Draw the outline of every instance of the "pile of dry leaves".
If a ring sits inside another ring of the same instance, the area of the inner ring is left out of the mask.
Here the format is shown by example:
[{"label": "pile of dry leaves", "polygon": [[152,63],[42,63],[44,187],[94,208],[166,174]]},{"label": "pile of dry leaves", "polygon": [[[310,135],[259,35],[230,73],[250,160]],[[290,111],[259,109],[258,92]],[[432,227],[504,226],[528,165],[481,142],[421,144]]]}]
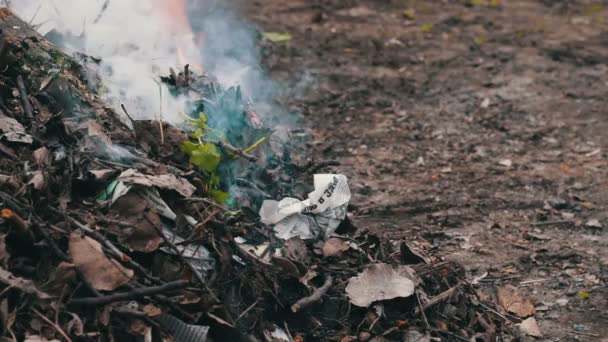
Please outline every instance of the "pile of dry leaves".
[{"label": "pile of dry leaves", "polygon": [[[0,335],[7,341],[246,341],[436,341],[492,341],[517,335],[510,319],[492,303],[479,298],[457,265],[432,259],[407,241],[387,241],[344,219],[331,236],[278,238],[273,226],[261,223],[257,213],[263,200],[287,198],[303,199],[310,190],[313,174],[329,164],[297,163],[284,145],[247,151],[219,142],[218,149],[235,158],[230,179],[242,187],[233,209],[215,201],[207,172],[194,166],[192,154],[180,147],[190,138],[181,128],[152,121],[124,123],[87,85],[87,72],[81,61],[66,56],[5,9],[2,16],[0,96],[0,208]],[[195,76],[187,71],[162,79],[173,87],[219,92],[209,78],[193,88]],[[250,110],[236,112],[252,122]]]}]

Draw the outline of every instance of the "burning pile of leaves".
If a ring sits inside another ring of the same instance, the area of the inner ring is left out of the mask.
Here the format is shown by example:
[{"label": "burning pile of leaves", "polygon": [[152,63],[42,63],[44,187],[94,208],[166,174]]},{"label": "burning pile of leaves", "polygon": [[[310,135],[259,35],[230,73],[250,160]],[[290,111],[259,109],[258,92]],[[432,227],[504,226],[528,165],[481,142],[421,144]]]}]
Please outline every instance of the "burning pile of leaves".
[{"label": "burning pile of leaves", "polygon": [[[197,75],[188,69],[160,78],[172,95],[197,94],[182,128],[157,121],[120,120],[122,115],[106,107],[91,88],[84,60],[68,57],[4,9],[1,48],[0,155],[0,333],[6,341],[259,341],[390,341],[471,340],[492,341],[512,334],[512,327],[494,304],[480,299],[457,265],[432,259],[406,241],[387,241],[352,224],[345,212],[351,195],[344,175],[314,175],[333,163],[299,163],[288,144],[274,138],[255,113],[254,106],[243,99],[238,88],[223,89],[208,75]],[[220,119],[228,122],[221,131],[216,128]]]}]

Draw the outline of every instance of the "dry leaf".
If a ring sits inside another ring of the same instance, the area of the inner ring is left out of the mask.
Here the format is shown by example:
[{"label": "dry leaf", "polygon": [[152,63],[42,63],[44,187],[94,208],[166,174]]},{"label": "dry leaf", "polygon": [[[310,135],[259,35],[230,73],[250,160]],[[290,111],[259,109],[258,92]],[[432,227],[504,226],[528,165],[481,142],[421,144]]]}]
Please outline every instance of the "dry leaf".
[{"label": "dry leaf", "polygon": [[185,197],[191,197],[197,189],[193,185],[183,178],[179,178],[174,175],[170,174],[159,175],[155,176],[142,174],[133,169],[130,169],[123,172],[116,180],[121,181],[127,184],[135,184],[147,187],[155,187],[169,190],[173,190]]},{"label": "dry leaf", "polygon": [[33,172],[33,176],[27,184],[31,186],[35,189],[37,190],[41,190],[45,189],[47,185],[47,181],[45,176],[43,172],[41,171],[35,171],[37,172]]},{"label": "dry leaf", "polygon": [[137,192],[129,192],[114,202],[111,213],[117,212],[117,219],[131,226],[127,227],[114,225],[113,229],[118,232],[122,241],[132,250],[145,253],[149,253],[158,249],[162,240],[160,235],[155,227],[161,227],[160,217],[156,212],[149,210],[149,202]]},{"label": "dry leaf", "polygon": [[285,257],[291,260],[304,263],[306,264],[310,261],[310,257],[306,245],[304,241],[298,237],[294,237],[287,240],[284,244],[282,248],[282,252]]},{"label": "dry leaf", "polygon": [[14,287],[25,293],[36,296],[39,299],[47,299],[52,298],[48,294],[44,292],[39,290],[34,283],[30,280],[14,276],[11,272],[8,271],[3,268],[0,268],[0,283]]},{"label": "dry leaf", "polygon": [[51,274],[48,281],[43,287],[44,290],[54,294],[61,293],[64,287],[74,283],[77,277],[75,269],[75,265],[70,263],[65,262],[61,262]]},{"label": "dry leaf", "polygon": [[337,238],[329,238],[324,244],[322,249],[324,258],[325,257],[338,256],[349,249],[351,247],[341,239]]},{"label": "dry leaf", "polygon": [[508,286],[498,288],[497,291],[498,302],[504,309],[521,317],[527,317],[535,313],[535,309],[533,303],[528,299],[523,299],[516,288],[511,285],[506,285]]},{"label": "dry leaf", "polygon": [[105,129],[94,120],[89,120],[85,122],[82,126],[86,126],[87,131],[87,135],[91,137],[96,137],[101,140],[101,141],[107,145],[111,145],[111,141],[110,138],[106,135],[105,130]]},{"label": "dry leaf", "polygon": [[94,180],[99,181],[104,181],[106,180],[117,171],[110,169],[102,169],[100,170],[89,170],[88,172],[93,176]]},{"label": "dry leaf", "polygon": [[154,305],[150,304],[146,304],[142,309],[143,312],[149,317],[155,317],[161,314],[162,314],[162,310]]},{"label": "dry leaf", "polygon": [[69,251],[75,265],[80,269],[91,286],[98,290],[110,291],[115,289],[128,283],[133,276],[133,271],[125,268],[116,261],[108,258],[103,252],[101,244],[94,240],[88,237],[84,237],[75,232],[70,235],[69,247]]},{"label": "dry leaf", "polygon": [[0,131],[1,133],[0,138],[4,137],[7,141],[29,144],[33,143],[33,139],[31,135],[27,134],[25,128],[16,120],[1,113],[0,114]]},{"label": "dry leaf", "polygon": [[346,292],[350,300],[355,306],[366,307],[376,301],[392,299],[400,297],[408,297],[414,293],[415,284],[408,276],[410,270],[404,267],[400,267],[396,269],[387,264],[380,263],[371,265],[356,277],[350,279],[346,288]]},{"label": "dry leaf", "polygon": [[535,337],[542,337],[543,335],[534,317],[530,317],[519,324],[519,326],[521,333],[527,335]]},{"label": "dry leaf", "polygon": [[40,167],[48,166],[50,163],[50,154],[49,150],[45,147],[42,147],[35,150],[32,155],[35,164]]}]

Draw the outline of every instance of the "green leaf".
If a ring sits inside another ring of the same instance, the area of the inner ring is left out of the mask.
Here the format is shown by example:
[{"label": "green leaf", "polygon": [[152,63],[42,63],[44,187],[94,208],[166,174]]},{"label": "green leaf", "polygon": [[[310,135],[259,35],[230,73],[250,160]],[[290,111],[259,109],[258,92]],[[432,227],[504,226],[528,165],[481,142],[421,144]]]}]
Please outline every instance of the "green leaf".
[{"label": "green leaf", "polygon": [[481,36],[474,38],[474,43],[479,46],[485,43],[486,42],[486,38],[484,36]]},{"label": "green leaf", "polygon": [[589,299],[591,297],[590,293],[585,291],[582,291],[577,294],[577,296],[578,298],[583,299]]},{"label": "green leaf", "polygon": [[219,203],[223,203],[227,201],[229,197],[229,194],[226,192],[219,190],[208,190],[209,194],[215,201]]},{"label": "green leaf", "polygon": [[201,128],[197,128],[190,136],[194,139],[201,139],[203,136],[204,130]]},{"label": "green leaf", "polygon": [[425,24],[423,24],[421,28],[422,32],[427,33],[431,32],[433,29],[433,24],[427,23]]},{"label": "green leaf", "polygon": [[199,112],[200,121],[204,124],[206,124],[208,120],[208,119],[205,113],[201,111],[202,112]]},{"label": "green leaf", "polygon": [[416,16],[416,14],[415,9],[411,8],[404,10],[402,13],[405,18],[409,20],[415,20]]},{"label": "green leaf", "polygon": [[285,42],[291,40],[292,38],[291,34],[287,33],[271,32],[263,32],[262,35],[265,39],[269,40],[276,43],[281,42]]},{"label": "green leaf", "polygon": [[190,141],[184,141],[180,147],[180,150],[184,153],[190,155],[192,155],[193,150],[194,151],[198,148],[198,144],[196,144]]},{"label": "green leaf", "polygon": [[205,143],[207,144],[197,145],[197,148],[190,153],[190,162],[194,165],[203,170],[210,172],[214,172],[218,166],[220,162],[221,158],[220,152],[216,145],[209,143]]}]

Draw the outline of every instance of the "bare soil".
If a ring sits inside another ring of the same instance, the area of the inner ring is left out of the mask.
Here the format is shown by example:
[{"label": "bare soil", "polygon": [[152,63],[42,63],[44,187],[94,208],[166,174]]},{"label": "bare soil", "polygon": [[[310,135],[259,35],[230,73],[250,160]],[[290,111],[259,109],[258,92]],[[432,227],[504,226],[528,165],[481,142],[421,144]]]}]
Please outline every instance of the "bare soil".
[{"label": "bare soil", "polygon": [[488,273],[477,285],[483,293],[494,297],[496,287],[511,283],[535,303],[538,320],[546,341],[608,341],[607,283],[608,279],[608,165],[608,2],[575,0],[536,1],[530,0],[477,1],[419,1],[257,0],[242,2],[243,13],[263,31],[288,32],[294,36],[289,42],[265,44],[264,59],[273,78],[291,83],[291,89],[308,91],[289,100],[290,109],[302,113],[302,125],[312,128],[311,154],[319,159],[340,161],[338,170],[352,179],[354,221],[389,237],[413,241],[430,253],[463,263],[471,279]]}]

